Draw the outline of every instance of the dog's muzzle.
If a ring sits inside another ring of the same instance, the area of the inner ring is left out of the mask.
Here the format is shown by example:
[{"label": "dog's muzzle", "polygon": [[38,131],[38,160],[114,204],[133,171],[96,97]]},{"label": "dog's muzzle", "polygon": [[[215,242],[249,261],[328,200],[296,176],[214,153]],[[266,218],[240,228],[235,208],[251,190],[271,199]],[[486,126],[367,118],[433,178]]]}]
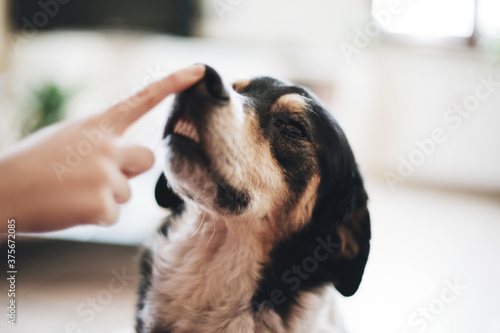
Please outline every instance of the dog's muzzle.
[{"label": "dog's muzzle", "polygon": [[206,70],[204,78],[193,86],[177,95],[174,102],[172,112],[167,122],[163,137],[164,138],[171,134],[184,137],[193,141],[199,143],[202,138],[201,132],[203,132],[207,121],[211,112],[228,104],[230,100],[229,93],[224,85],[220,76],[212,67],[206,66]]}]

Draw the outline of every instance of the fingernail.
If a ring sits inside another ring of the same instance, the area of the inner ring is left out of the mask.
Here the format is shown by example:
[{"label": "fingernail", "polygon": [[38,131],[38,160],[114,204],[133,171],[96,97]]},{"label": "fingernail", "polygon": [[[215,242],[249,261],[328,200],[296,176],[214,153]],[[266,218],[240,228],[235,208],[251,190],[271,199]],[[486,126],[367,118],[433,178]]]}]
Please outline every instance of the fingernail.
[{"label": "fingernail", "polygon": [[189,73],[190,73],[197,76],[203,75],[205,71],[205,65],[203,64],[197,63],[199,64],[195,64],[188,68]]}]

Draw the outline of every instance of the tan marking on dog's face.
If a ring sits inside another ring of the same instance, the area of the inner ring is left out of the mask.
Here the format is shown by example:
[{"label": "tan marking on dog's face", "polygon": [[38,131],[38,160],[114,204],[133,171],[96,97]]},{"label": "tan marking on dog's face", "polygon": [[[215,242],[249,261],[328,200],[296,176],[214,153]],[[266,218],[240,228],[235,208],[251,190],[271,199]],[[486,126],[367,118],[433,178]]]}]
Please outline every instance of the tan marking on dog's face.
[{"label": "tan marking on dog's face", "polygon": [[[283,201],[278,203],[276,207],[280,211],[277,215],[286,217],[288,231],[297,231],[309,221],[312,216],[312,212],[316,202],[318,188],[321,178],[319,174],[319,167],[316,160],[316,146],[311,139],[295,145],[286,146],[287,152],[292,156],[296,155],[307,156],[305,163],[309,164],[311,173],[307,175],[307,186],[296,200],[290,204],[292,207],[286,207],[283,203],[297,193],[290,193],[291,188],[283,197]],[[307,118],[306,112],[308,112],[308,99],[298,94],[287,94],[278,98],[271,108],[271,112],[289,114],[293,116],[292,118]],[[291,210],[291,212],[282,210]]]},{"label": "tan marking on dog's face", "polygon": [[282,170],[272,155],[271,151],[270,142],[262,136],[262,130],[260,126],[259,121],[255,113],[247,109],[247,116],[245,122],[243,131],[246,142],[244,152],[249,162],[247,176],[244,180],[244,185],[251,190],[253,201],[251,205],[254,209],[255,214],[260,215],[271,210],[277,205],[283,202],[287,192],[287,187],[282,175]]},{"label": "tan marking on dog's face", "polygon": [[285,108],[288,112],[295,113],[304,113],[307,108],[307,99],[304,97],[297,94],[286,94],[288,95],[281,96],[276,102],[272,108]]},{"label": "tan marking on dog's face", "polygon": [[249,79],[242,79],[237,81],[236,81],[232,84],[232,88],[237,92],[240,93],[251,83],[251,80]]},{"label": "tan marking on dog's face", "polygon": [[313,210],[316,203],[317,197],[317,191],[321,180],[319,174],[315,173],[310,180],[307,187],[292,213],[292,221],[295,221],[293,226],[294,230],[298,230],[306,224],[311,219]]}]

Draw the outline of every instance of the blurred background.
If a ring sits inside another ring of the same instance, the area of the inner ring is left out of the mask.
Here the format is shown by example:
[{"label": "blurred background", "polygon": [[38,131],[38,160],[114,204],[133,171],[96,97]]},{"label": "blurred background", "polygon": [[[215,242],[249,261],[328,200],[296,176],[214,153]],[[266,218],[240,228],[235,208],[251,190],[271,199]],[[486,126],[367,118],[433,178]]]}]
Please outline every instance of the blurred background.
[{"label": "blurred background", "polygon": [[[361,289],[351,298],[338,298],[338,309],[348,333],[480,332],[500,333],[500,180],[500,0],[315,0],[306,2],[295,0],[140,0],[0,0],[0,152],[35,130],[59,120],[87,115],[104,109],[172,71],[199,61],[214,66],[227,80],[258,75],[270,75],[306,86],[321,98],[345,130],[367,182],[373,231],[372,249]],[[139,246],[147,241],[167,212],[157,207],[152,193],[161,168],[157,166],[132,181],[132,200],[122,207],[120,221],[111,228],[83,227],[41,235],[25,235],[18,245],[18,326],[11,327],[1,320],[2,332],[132,332],[137,278],[136,261]],[[125,137],[157,151],[162,118],[168,108],[169,98],[134,125]],[[0,281],[2,300],[8,289],[4,278]],[[1,252],[7,252],[3,238]]]}]

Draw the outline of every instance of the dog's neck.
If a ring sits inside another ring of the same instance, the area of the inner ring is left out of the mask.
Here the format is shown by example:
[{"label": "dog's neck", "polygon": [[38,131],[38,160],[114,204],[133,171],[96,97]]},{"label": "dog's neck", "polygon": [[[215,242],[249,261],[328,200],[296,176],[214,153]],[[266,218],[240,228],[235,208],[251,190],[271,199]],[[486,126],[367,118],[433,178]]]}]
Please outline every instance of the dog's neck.
[{"label": "dog's neck", "polygon": [[186,319],[186,324],[192,320],[194,330],[198,327],[200,318],[206,318],[206,327],[213,327],[206,332],[225,331],[239,320],[253,322],[253,315],[250,308],[252,297],[257,289],[262,267],[267,261],[275,239],[270,222],[265,216],[258,220],[244,217],[230,218],[194,209],[187,207],[183,214],[173,219],[168,238],[158,237],[152,246],[157,254],[153,262],[153,270],[159,273],[153,277],[152,287],[155,291],[151,294],[157,304],[154,308],[158,311],[153,317],[162,319],[167,323],[176,323],[180,317]]},{"label": "dog's neck", "polygon": [[182,223],[186,223],[187,227],[183,234],[187,237],[192,237],[196,238],[199,246],[213,251],[220,247],[235,247],[242,250],[246,249],[257,252],[262,259],[267,256],[280,236],[276,232],[276,220],[266,215],[260,216],[226,216],[194,208],[188,208],[190,212],[186,211]]}]

